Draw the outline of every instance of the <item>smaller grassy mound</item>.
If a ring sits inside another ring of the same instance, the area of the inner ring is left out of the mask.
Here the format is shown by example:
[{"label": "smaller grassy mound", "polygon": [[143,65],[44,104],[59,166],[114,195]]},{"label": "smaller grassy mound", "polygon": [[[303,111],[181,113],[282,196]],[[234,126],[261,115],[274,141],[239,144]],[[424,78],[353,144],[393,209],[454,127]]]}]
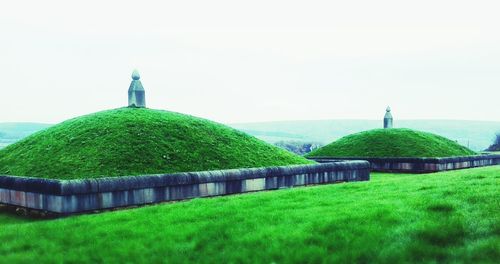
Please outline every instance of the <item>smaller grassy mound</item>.
[{"label": "smaller grassy mound", "polygon": [[0,150],[0,174],[62,179],[95,178],[111,176],[154,174],[210,170],[273,166],[314,163],[302,157],[293,154],[239,131],[217,123],[187,115],[166,111],[138,108],[120,108],[96,113],[72,119],[34,134],[20,141]]},{"label": "smaller grassy mound", "polygon": [[475,152],[447,138],[430,133],[406,129],[399,129],[376,129],[353,134],[342,138],[330,144],[309,153],[306,157],[364,157],[368,158],[389,157],[446,157],[475,155]]}]

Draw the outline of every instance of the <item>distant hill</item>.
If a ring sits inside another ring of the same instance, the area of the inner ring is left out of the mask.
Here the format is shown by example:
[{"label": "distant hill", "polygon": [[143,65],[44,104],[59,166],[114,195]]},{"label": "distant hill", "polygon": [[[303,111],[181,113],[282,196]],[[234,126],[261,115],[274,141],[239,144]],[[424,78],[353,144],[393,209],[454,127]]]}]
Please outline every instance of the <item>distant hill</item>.
[{"label": "distant hill", "polygon": [[17,141],[33,133],[51,126],[50,124],[38,123],[10,122],[8,123],[0,123],[0,148],[4,147]]},{"label": "distant hill", "polygon": [[476,153],[465,147],[460,145],[453,141],[441,136],[426,132],[403,128],[394,128],[390,129],[375,129],[348,135],[325,146],[308,153],[305,157],[363,157],[372,158],[395,157],[446,157],[475,155]]},{"label": "distant hill", "polygon": [[[312,120],[310,121],[290,121],[249,123],[231,124],[230,126],[241,130],[269,142],[274,143],[278,141],[287,140],[310,142],[319,142],[323,144],[327,144],[346,135],[382,127],[382,120]],[[434,133],[448,138],[454,141],[473,150],[478,151],[484,150],[490,146],[495,133],[500,130],[500,122],[480,121],[440,120],[395,120],[395,127],[403,128],[407,128]],[[286,136],[278,136],[278,133],[286,133]]]}]

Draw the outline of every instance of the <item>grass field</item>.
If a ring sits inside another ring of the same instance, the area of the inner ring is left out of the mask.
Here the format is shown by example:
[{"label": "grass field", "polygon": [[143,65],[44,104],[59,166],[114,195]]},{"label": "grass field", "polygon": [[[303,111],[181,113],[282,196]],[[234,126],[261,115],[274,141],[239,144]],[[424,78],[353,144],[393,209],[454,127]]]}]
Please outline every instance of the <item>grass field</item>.
[{"label": "grass field", "polygon": [[96,113],[72,119],[38,132],[20,141],[0,150],[0,174],[63,179],[93,178],[115,176],[212,170],[258,167],[314,163],[298,156],[234,129],[211,121],[187,115],[167,111],[138,108],[121,108]]},{"label": "grass field", "polygon": [[306,155],[308,157],[369,157],[373,158],[382,157],[440,157],[467,156],[476,154],[475,152],[453,141],[438,135],[430,133],[408,129],[397,128],[391,129],[375,129],[354,134],[349,135],[331,143],[321,148],[317,149]]},{"label": "grass field", "polygon": [[28,263],[81,262],[140,262],[144,263],[211,262],[281,263],[294,262],[377,262],[381,263],[410,262],[497,262],[500,258],[500,166],[419,175],[387,174],[373,174],[371,181],[366,182],[326,185],[194,200],[98,214],[77,216],[54,220],[30,220],[17,217],[4,211],[0,213],[0,263],[24,262]]}]

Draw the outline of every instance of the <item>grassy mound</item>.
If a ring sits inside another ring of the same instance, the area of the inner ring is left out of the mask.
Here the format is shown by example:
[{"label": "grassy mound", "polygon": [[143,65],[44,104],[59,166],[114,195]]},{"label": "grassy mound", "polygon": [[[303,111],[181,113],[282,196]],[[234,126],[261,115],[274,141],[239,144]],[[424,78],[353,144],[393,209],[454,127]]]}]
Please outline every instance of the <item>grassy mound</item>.
[{"label": "grassy mound", "polygon": [[330,144],[309,153],[306,157],[445,157],[474,155],[475,152],[455,142],[441,136],[430,133],[406,129],[375,129],[354,134],[344,137]]},{"label": "grassy mound", "polygon": [[121,108],[96,113],[72,119],[34,134],[0,151],[0,174],[63,179],[90,178],[113,176],[179,172],[299,164],[311,163],[310,161],[268,144],[244,133],[214,122],[173,112],[135,108]]},{"label": "grassy mound", "polygon": [[456,263],[497,263],[500,258],[500,219],[498,211],[500,192],[500,166],[495,166],[422,175],[372,173],[371,181],[288,189],[170,203],[119,211],[70,217],[56,220],[37,221],[18,217],[0,208],[0,262],[5,263],[165,263]]}]

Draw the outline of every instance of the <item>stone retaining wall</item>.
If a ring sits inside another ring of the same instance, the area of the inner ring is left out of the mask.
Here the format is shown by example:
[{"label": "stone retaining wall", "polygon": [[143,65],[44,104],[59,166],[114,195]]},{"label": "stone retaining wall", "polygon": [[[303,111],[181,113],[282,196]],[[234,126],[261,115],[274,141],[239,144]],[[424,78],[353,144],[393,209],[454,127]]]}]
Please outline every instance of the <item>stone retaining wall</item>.
[{"label": "stone retaining wall", "polygon": [[327,162],[333,162],[343,160],[365,160],[370,162],[372,171],[387,172],[418,173],[426,173],[450,170],[452,170],[497,165],[500,165],[500,155],[479,155],[477,156],[456,157],[434,158],[364,158],[360,157],[356,158],[351,157],[345,158],[334,157],[336,158],[322,157],[312,158],[310,159],[320,163]]},{"label": "stone retaining wall", "polygon": [[367,161],[345,161],[319,164],[228,170],[196,172],[155,175],[113,177],[94,179],[68,180],[59,180],[12,176],[0,176],[0,203],[4,204],[60,214],[69,214],[89,211],[186,199],[275,189],[306,185],[354,181],[369,181],[370,165]]}]

